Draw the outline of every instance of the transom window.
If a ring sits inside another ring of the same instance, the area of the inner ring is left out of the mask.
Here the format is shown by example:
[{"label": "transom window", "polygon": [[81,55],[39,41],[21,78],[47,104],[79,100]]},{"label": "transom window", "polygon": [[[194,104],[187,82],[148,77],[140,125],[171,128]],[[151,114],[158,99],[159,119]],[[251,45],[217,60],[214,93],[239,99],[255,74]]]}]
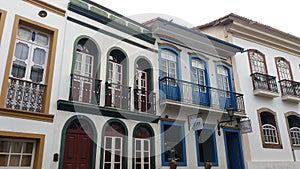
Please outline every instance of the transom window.
[{"label": "transom window", "polygon": [[292,78],[290,70],[290,66],[288,62],[284,59],[278,59],[276,60],[278,71],[278,72],[280,80],[292,80]]},{"label": "transom window", "polygon": [[45,78],[46,69],[49,47],[49,43],[50,39],[49,35],[39,31],[29,28],[25,27],[21,25],[18,30],[17,37],[16,41],[12,67],[10,76],[12,77],[19,78],[25,80],[30,80],[28,81],[43,83]]},{"label": "transom window", "polygon": [[36,142],[31,140],[12,139],[0,138],[0,169],[14,168],[31,169],[33,168],[35,147],[36,147]]},{"label": "transom window", "polygon": [[267,74],[266,66],[265,62],[265,58],[263,54],[257,51],[255,51],[251,50],[252,51],[249,51],[250,66],[251,66],[252,73],[256,73]]}]

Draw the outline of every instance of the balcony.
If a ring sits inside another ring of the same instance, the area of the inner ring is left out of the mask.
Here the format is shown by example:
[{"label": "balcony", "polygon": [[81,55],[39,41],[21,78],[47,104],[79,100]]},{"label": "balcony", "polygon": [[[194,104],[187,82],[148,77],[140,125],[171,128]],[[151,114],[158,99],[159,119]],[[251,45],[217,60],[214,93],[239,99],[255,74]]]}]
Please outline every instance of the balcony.
[{"label": "balcony", "polygon": [[175,79],[169,77],[165,77],[160,79],[160,100],[161,104],[169,104],[177,106],[183,106],[195,108],[205,111],[212,111],[212,110],[216,111],[223,112],[230,106],[234,108],[237,114],[241,115],[245,115],[244,102],[242,94],[232,92],[210,87]]},{"label": "balcony", "polygon": [[291,102],[298,103],[300,102],[300,83],[298,82],[293,81],[289,80],[280,80],[279,82],[281,89],[282,96],[282,100]]},{"label": "balcony", "polygon": [[44,84],[41,84],[33,82],[15,78],[11,77],[9,77],[7,91],[7,93],[5,101],[5,107],[11,109],[27,111],[34,112],[42,112],[44,98],[46,87]]},{"label": "balcony", "polygon": [[105,106],[114,108],[119,109],[130,110],[131,100],[131,87],[123,85],[118,84],[116,83],[106,82],[105,85]]},{"label": "balcony", "polygon": [[70,101],[74,101],[86,103],[91,104],[99,104],[100,102],[101,81],[101,80],[93,78],[80,75],[76,74],[71,74],[71,78],[70,93],[69,99]]},{"label": "balcony", "polygon": [[134,110],[139,112],[150,113],[154,114],[156,111],[156,94],[151,92],[139,89],[134,89]]},{"label": "balcony", "polygon": [[276,77],[263,74],[259,73],[253,73],[255,74],[251,74],[253,86],[253,89],[254,95],[259,96],[269,97],[272,98],[278,97],[279,95],[276,79]]}]

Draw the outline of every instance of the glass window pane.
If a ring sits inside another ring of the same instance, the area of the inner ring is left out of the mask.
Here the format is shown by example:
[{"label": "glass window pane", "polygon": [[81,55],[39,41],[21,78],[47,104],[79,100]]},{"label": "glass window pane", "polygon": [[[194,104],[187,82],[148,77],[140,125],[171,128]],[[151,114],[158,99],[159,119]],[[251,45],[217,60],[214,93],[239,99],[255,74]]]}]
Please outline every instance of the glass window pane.
[{"label": "glass window pane", "polygon": [[11,153],[21,153],[22,145],[22,143],[20,142],[11,142]]},{"label": "glass window pane", "polygon": [[33,62],[36,64],[43,65],[45,64],[46,52],[44,49],[39,48],[35,48],[34,51],[33,58]]},{"label": "glass window pane", "polygon": [[149,141],[148,140],[144,140],[144,150],[147,151],[149,150]]},{"label": "glass window pane", "polygon": [[18,59],[22,60],[26,60],[28,57],[29,51],[29,47],[28,45],[24,43],[19,42],[16,44],[14,56]]},{"label": "glass window pane", "polygon": [[26,65],[25,62],[18,61],[14,61],[13,64],[12,68],[11,73],[12,76],[18,78],[24,78],[25,76],[26,69]]},{"label": "glass window pane", "polygon": [[105,163],[105,164],[104,168],[107,169],[111,169],[111,164],[109,163]]},{"label": "glass window pane", "polygon": [[136,140],[136,150],[141,150],[141,140]]},{"label": "glass window pane", "polygon": [[10,157],[9,166],[19,166],[20,162],[20,157],[22,156],[18,155],[11,155]]},{"label": "glass window pane", "polygon": [[8,153],[9,151],[9,145],[10,145],[8,141],[0,141],[0,153]]},{"label": "glass window pane", "polygon": [[24,167],[30,167],[31,165],[31,160],[32,156],[30,155],[23,155],[22,157],[21,166]]},{"label": "glass window pane", "polygon": [[105,144],[106,142],[105,148],[107,149],[111,149],[112,145],[112,138],[110,137],[106,137],[106,141]]},{"label": "glass window pane", "polygon": [[183,139],[185,139],[181,137],[182,135],[181,130],[181,126],[169,125],[165,124],[164,127],[164,143],[165,159],[163,159],[167,162],[169,162],[173,159],[177,159],[178,162],[183,162]]},{"label": "glass window pane", "polygon": [[105,162],[111,162],[111,151],[107,151],[106,149],[105,154]]},{"label": "glass window pane", "polygon": [[8,164],[9,155],[0,154],[0,166],[7,166]]},{"label": "glass window pane", "polygon": [[122,152],[118,151],[115,151],[115,162],[120,162],[122,160],[120,158],[121,154],[120,153]]},{"label": "glass window pane", "polygon": [[25,40],[30,40],[31,36],[31,31],[30,30],[23,27],[19,27],[18,32],[18,37]]},{"label": "glass window pane", "polygon": [[23,153],[34,153],[32,152],[33,150],[34,144],[31,142],[25,142],[23,145]]},{"label": "glass window pane", "polygon": [[121,149],[121,138],[116,138],[115,143],[115,149]]},{"label": "glass window pane", "polygon": [[49,40],[48,36],[43,34],[38,33],[36,39],[36,43],[40,45],[47,46],[48,46]]},{"label": "glass window pane", "polygon": [[44,70],[42,67],[36,66],[32,66],[31,70],[30,79],[34,82],[42,82],[43,78],[43,74]]}]

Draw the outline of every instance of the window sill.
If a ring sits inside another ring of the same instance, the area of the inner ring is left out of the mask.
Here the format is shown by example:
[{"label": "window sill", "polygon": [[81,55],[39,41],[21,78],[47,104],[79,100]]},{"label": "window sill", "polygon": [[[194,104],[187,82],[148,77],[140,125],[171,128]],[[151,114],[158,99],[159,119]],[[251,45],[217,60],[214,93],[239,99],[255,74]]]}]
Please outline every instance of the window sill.
[{"label": "window sill", "polygon": [[19,118],[33,120],[48,122],[51,122],[52,124],[54,117],[54,115],[52,114],[39,113],[26,111],[10,109],[4,108],[0,108],[0,116],[5,116]]},{"label": "window sill", "polygon": [[269,144],[263,143],[263,148],[267,148],[278,149],[283,149],[283,148],[282,144]]}]

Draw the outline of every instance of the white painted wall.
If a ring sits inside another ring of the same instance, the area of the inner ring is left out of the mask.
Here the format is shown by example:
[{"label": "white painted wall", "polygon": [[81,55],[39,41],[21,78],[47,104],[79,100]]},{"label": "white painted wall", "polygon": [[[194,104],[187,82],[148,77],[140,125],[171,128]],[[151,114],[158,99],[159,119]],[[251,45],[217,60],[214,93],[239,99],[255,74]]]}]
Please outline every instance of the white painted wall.
[{"label": "white painted wall", "polygon": [[[300,108],[299,104],[291,103],[282,101],[280,92],[280,96],[273,99],[256,96],[253,95],[253,90],[252,81],[250,75],[250,69],[247,52],[243,53],[239,53],[235,56],[236,62],[236,66],[238,71],[237,74],[240,85],[241,91],[244,95],[245,102],[246,112],[252,123],[253,133],[248,134],[249,138],[249,148],[251,155],[251,161],[256,162],[264,161],[269,163],[273,163],[275,161],[288,162],[292,162],[293,158],[288,132],[285,116],[284,113],[291,111],[299,113]],[[289,61],[294,77],[294,81],[300,81],[299,68],[300,59],[299,56],[294,56],[290,54],[283,52],[261,45],[238,38],[233,38],[233,43],[243,47],[246,49],[256,49],[260,51],[265,54],[268,71],[269,75],[276,76],[277,82],[279,78],[278,77],[274,57],[283,57]],[[275,112],[277,116],[279,131],[280,138],[282,143],[283,149],[278,149],[262,148],[262,143],[258,121],[257,112],[259,108],[268,108]],[[299,150],[295,150],[296,158],[297,161],[300,161]],[[260,168],[256,165],[253,165],[249,163],[249,168]],[[279,91],[281,86],[277,83]]]}]

